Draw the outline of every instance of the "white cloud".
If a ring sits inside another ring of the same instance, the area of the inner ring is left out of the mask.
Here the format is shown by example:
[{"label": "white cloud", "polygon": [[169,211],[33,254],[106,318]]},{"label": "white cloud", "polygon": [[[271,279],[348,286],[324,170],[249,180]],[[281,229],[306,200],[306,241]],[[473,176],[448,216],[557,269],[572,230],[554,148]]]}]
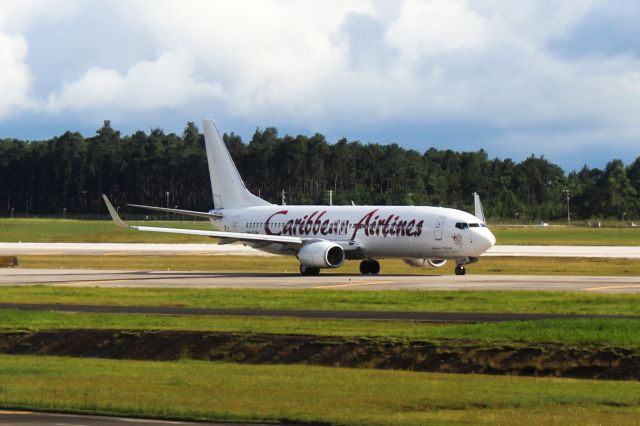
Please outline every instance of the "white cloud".
[{"label": "white cloud", "polygon": [[[402,3],[394,20],[379,15],[375,5],[367,1],[322,3],[266,1],[224,2],[191,1],[187,4],[167,0],[127,4],[122,12],[133,19],[130,24],[144,27],[160,51],[180,51],[194,60],[204,79],[221,83],[229,110],[244,117],[281,117],[295,121],[328,120],[406,119],[425,122],[471,120],[501,127],[536,125],[567,120],[603,118],[600,107],[607,97],[596,88],[587,89],[594,81],[616,89],[620,84],[607,84],[625,77],[604,64],[575,64],[563,62],[546,51],[545,46],[552,39],[568,32],[594,6],[592,1],[574,0],[557,4],[545,1],[511,1],[409,0]],[[372,16],[387,25],[385,41],[398,54],[376,68],[354,69],[349,60],[348,40],[341,36],[342,26],[350,15],[356,13]]]},{"label": "white cloud", "polygon": [[65,18],[73,17],[82,7],[86,2],[82,0],[0,0],[0,27],[11,33],[20,33],[25,31],[42,20],[58,21]]},{"label": "white cloud", "polygon": [[316,97],[327,89],[323,83],[346,65],[346,45],[335,35],[348,13],[372,13],[374,7],[367,1],[294,2],[293,1],[261,1],[225,2],[191,1],[186,8],[184,3],[173,1],[138,2],[133,10],[122,11],[128,16],[136,16],[136,25],[144,27],[162,50],[179,50],[197,59],[205,77],[220,81],[224,88],[229,108],[237,114],[249,116],[275,114],[313,116],[323,109],[323,99]]},{"label": "white cloud", "polygon": [[[148,54],[139,58],[130,55],[120,68],[99,63],[84,64],[81,73],[67,74],[53,93],[41,94],[37,108],[58,113],[73,111],[151,111],[161,108],[188,109],[194,101],[206,101],[225,108],[225,113],[251,121],[287,121],[298,127],[332,126],[336,123],[363,125],[375,123],[450,124],[453,133],[457,124],[483,125],[503,132],[505,147],[511,142],[530,145],[534,140],[555,141],[567,137],[562,149],[596,143],[610,133],[629,146],[640,137],[637,119],[640,114],[640,58],[628,54],[577,59],[557,56],[549,46],[555,40],[569,36],[582,21],[609,6],[604,0],[410,0],[391,2],[368,0],[311,2],[305,1],[255,0],[236,1],[114,0],[100,10],[115,26],[108,29],[131,35],[131,45],[144,46]],[[0,113],[29,104],[30,73],[25,64],[28,37],[20,34],[43,18],[51,3],[33,1],[10,3],[24,6],[13,12],[15,33],[0,33],[1,69],[15,70],[15,83],[7,83],[10,73],[0,75],[0,91],[15,90],[14,100],[0,99]],[[59,19],[80,19],[91,10],[92,3],[77,2],[59,12]],[[632,1],[616,0],[616,13],[632,14],[640,8]],[[99,33],[78,34],[78,38],[105,36]],[[6,18],[0,0],[0,26]],[[74,31],[73,21],[60,30]],[[115,53],[128,47],[114,44]],[[45,70],[32,70],[35,77]],[[73,45],[65,54],[73,56]]]},{"label": "white cloud", "polygon": [[27,50],[27,44],[23,37],[19,36],[10,36],[0,32],[0,118],[7,116],[16,111],[26,107],[30,104],[29,91],[32,78],[28,69],[24,62]]},{"label": "white cloud", "polygon": [[399,50],[414,58],[423,55],[427,55],[449,50],[478,48],[487,44],[490,35],[487,20],[471,10],[463,0],[432,0],[428,1],[416,0],[407,0],[403,4],[399,18],[389,28],[387,34],[388,41]]},{"label": "white cloud", "polygon": [[551,0],[475,0],[467,2],[469,8],[492,21],[492,31],[505,43],[518,46],[522,48],[537,49],[543,48],[550,39],[564,35],[573,29],[575,25],[599,4],[605,3],[605,0],[565,0],[561,1]]},{"label": "white cloud", "polygon": [[28,0],[18,1],[0,0],[0,120],[26,109],[35,107],[37,103],[31,96],[31,88],[34,77],[26,63],[28,48],[28,42],[22,33],[39,19],[44,18],[54,20],[71,15],[75,9],[76,1],[48,0]]},{"label": "white cloud", "polygon": [[81,110],[106,108],[125,111],[131,110],[135,111],[184,106],[191,99],[201,97],[216,97],[220,95],[220,85],[199,81],[195,73],[193,63],[187,56],[174,52],[168,52],[159,56],[156,61],[141,61],[129,69],[125,75],[113,70],[96,67],[89,70],[77,81],[65,85],[60,92],[49,96],[46,107],[49,111],[56,112],[67,110]]}]

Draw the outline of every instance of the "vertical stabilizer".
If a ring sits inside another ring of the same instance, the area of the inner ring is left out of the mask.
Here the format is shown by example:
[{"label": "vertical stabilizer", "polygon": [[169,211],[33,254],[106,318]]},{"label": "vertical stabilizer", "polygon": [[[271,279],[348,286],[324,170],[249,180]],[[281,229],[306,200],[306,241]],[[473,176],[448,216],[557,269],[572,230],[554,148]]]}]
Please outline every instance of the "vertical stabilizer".
[{"label": "vertical stabilizer", "polygon": [[238,208],[265,205],[269,205],[270,203],[250,193],[245,186],[221,137],[217,129],[213,120],[207,119],[203,119],[203,125],[207,157],[213,196],[214,207],[218,209],[227,208]]},{"label": "vertical stabilizer", "polygon": [[482,223],[486,223],[486,219],[483,210],[479,195],[475,192],[473,193],[474,197],[474,210],[475,208],[474,216],[479,219]]}]

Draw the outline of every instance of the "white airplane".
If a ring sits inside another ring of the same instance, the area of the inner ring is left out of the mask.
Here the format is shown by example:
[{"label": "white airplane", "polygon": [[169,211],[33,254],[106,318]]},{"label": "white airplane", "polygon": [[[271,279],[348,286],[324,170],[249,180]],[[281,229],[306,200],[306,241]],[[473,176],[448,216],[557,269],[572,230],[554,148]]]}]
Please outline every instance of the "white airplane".
[{"label": "white airplane", "polygon": [[361,260],[360,269],[361,274],[378,274],[380,270],[379,258],[400,258],[413,267],[428,268],[442,267],[449,260],[455,261],[455,274],[465,275],[465,265],[477,262],[479,256],[495,245],[495,238],[487,227],[479,197],[474,193],[475,216],[460,210],[438,207],[416,206],[378,206],[274,205],[252,194],[245,186],[213,121],[203,119],[206,150],[211,183],[214,209],[204,212],[128,204],[134,207],[206,218],[210,220],[215,230],[211,231],[128,225],[123,222],[105,195],[103,197],[112,218],[118,226],[141,231],[197,235],[220,238],[220,244],[238,242],[274,254],[296,256],[300,263],[300,272],[304,275],[318,275],[321,268],[339,268],[348,260]]}]

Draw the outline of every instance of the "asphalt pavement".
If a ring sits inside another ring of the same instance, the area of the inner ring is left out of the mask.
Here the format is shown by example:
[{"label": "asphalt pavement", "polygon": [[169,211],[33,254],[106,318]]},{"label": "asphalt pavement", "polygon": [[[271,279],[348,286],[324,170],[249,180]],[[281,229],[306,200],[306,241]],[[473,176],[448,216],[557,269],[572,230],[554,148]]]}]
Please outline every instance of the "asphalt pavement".
[{"label": "asphalt pavement", "polygon": [[520,275],[482,275],[468,274],[464,276],[448,275],[372,275],[325,273],[318,276],[303,276],[296,272],[284,273],[242,273],[147,271],[61,269],[38,269],[0,268],[0,286],[15,285],[45,285],[67,287],[93,287],[184,288],[233,288],[288,289],[363,290],[507,290],[532,291],[571,291],[605,293],[640,293],[640,277],[554,276]]},{"label": "asphalt pavement", "polygon": [[[209,243],[191,244],[149,244],[127,243],[13,243],[1,242],[0,247],[0,255],[143,255],[229,255],[252,256],[273,256],[273,255],[239,244],[218,245]],[[484,256],[558,257],[616,258],[640,259],[640,246],[553,246],[519,245],[495,245]]]},{"label": "asphalt pavement", "polygon": [[163,420],[153,419],[99,416],[45,412],[37,412],[14,410],[4,410],[0,409],[0,426],[27,425],[45,425],[68,426],[130,426],[138,424],[148,426],[163,426],[174,425],[197,426],[209,425],[222,426],[240,426],[244,425],[261,426],[260,424],[254,423],[217,423],[195,422]]}]

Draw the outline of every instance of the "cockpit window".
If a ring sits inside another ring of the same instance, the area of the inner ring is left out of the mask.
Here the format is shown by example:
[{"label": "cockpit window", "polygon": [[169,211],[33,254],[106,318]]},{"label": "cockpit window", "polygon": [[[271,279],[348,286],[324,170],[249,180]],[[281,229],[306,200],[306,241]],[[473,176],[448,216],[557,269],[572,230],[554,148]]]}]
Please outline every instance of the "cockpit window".
[{"label": "cockpit window", "polygon": [[488,226],[484,223],[466,223],[460,222],[455,224],[455,227],[462,230],[470,228],[483,227],[487,228],[486,227]]}]

